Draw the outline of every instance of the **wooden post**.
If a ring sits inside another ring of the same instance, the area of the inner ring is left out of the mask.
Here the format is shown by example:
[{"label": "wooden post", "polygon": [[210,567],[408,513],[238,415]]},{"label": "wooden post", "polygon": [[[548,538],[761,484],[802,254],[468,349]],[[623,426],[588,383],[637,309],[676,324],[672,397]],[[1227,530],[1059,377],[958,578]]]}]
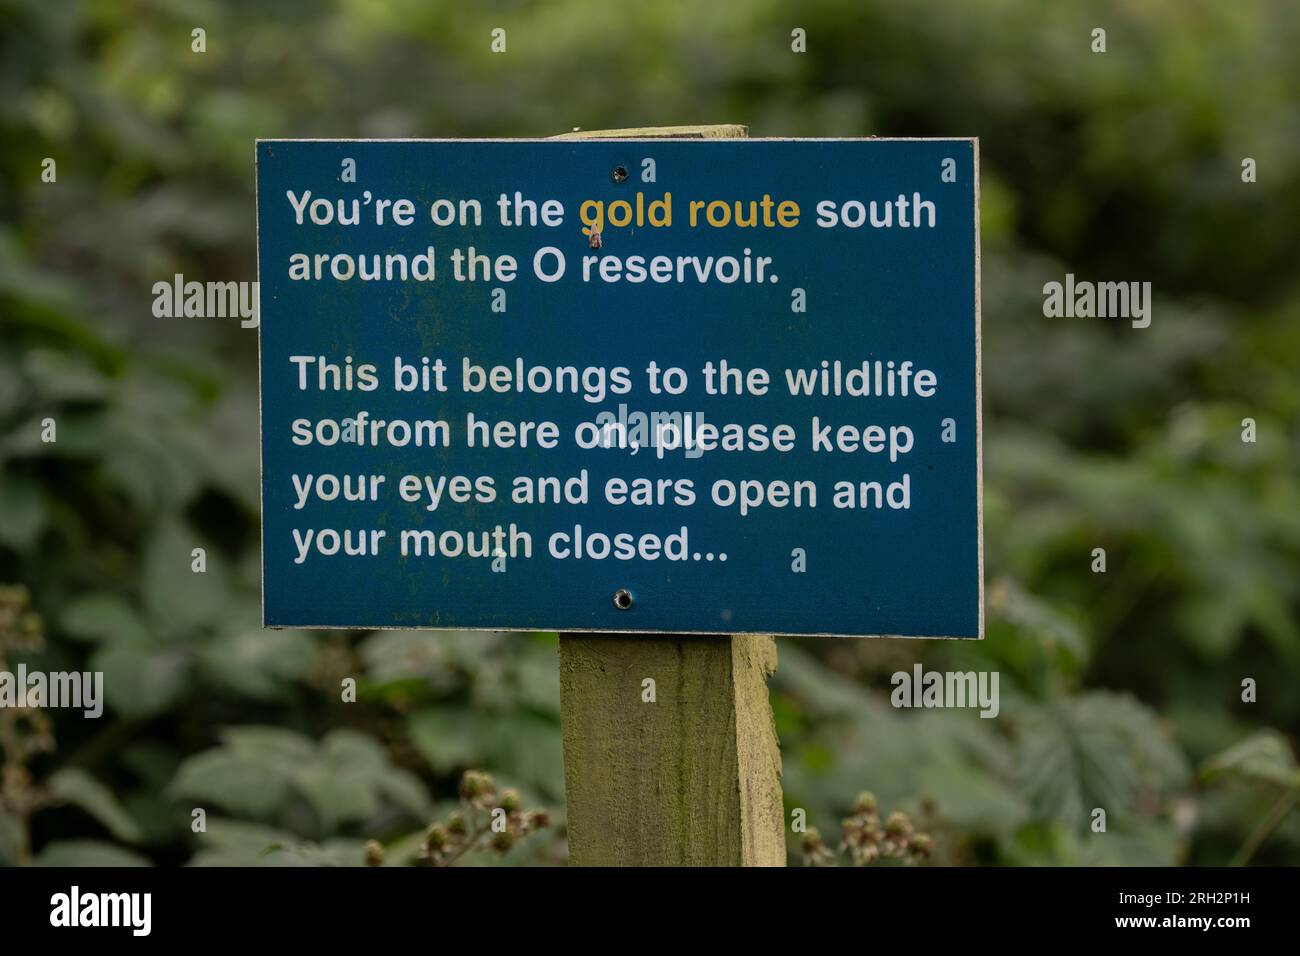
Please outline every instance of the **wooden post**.
[{"label": "wooden post", "polygon": [[[581,865],[785,865],[780,755],[766,685],[777,664],[775,642],[767,635],[658,635],[563,634],[560,641],[561,707],[570,862]],[[644,701],[643,680],[654,679],[654,703]]]},{"label": "wooden post", "polygon": [[[572,633],[560,637],[561,707],[570,862],[577,865],[785,865],[780,753],[768,696],[767,679],[776,670],[776,642],[768,635],[628,635]],[[574,132],[557,138],[733,138],[747,135],[744,126],[704,126]],[[654,701],[648,703],[645,679],[654,680]]]}]

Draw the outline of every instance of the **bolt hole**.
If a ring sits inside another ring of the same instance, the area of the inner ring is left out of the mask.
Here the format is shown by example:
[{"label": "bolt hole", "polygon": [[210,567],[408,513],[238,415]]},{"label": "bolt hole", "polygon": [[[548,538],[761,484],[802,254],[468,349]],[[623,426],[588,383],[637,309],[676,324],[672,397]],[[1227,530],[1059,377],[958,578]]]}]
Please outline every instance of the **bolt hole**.
[{"label": "bolt hole", "polygon": [[612,170],[611,177],[614,183],[624,183],[628,178],[628,171],[626,167],[621,165],[616,167]]},{"label": "bolt hole", "polygon": [[625,589],[619,589],[613,596],[613,602],[616,608],[625,611],[630,609],[633,604],[633,598],[631,593]]}]

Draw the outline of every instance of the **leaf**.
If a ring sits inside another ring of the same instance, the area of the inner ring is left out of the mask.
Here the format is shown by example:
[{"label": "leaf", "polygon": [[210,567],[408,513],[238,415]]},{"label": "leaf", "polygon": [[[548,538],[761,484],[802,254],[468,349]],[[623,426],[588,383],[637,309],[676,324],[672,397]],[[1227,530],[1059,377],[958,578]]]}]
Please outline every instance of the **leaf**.
[{"label": "leaf", "polygon": [[4,810],[0,808],[0,864],[16,864],[18,860],[18,852],[22,835],[21,825],[18,819]]},{"label": "leaf", "polygon": [[28,353],[24,365],[24,371],[28,379],[37,384],[41,398],[46,403],[91,403],[105,399],[110,393],[111,384],[99,370],[79,356],[49,349],[34,349]]},{"label": "leaf", "polygon": [[414,774],[402,768],[391,768],[382,772],[377,779],[377,785],[381,794],[416,820],[427,821],[432,813],[432,800],[422,781]]},{"label": "leaf", "polygon": [[1181,862],[1186,840],[1174,826],[1164,820],[1141,820],[1139,826],[1109,827],[1104,839],[1089,839],[1093,834],[1084,836],[1074,833],[1073,838],[1081,843],[1077,864],[1087,866],[1158,867],[1171,867]]},{"label": "leaf", "polygon": [[328,732],[321,741],[320,747],[322,756],[327,765],[337,768],[372,773],[384,769],[388,763],[387,753],[376,739],[362,732],[348,728],[340,728]]},{"label": "leaf", "polygon": [[264,858],[267,865],[280,866],[340,867],[352,866],[356,867],[363,866],[365,841],[353,839],[330,839],[320,844],[297,842],[276,845],[268,850]]},{"label": "leaf", "polygon": [[1022,827],[1006,845],[1004,863],[1015,866],[1173,866],[1179,862],[1184,842],[1174,827],[1163,821],[1141,819],[1138,827],[1127,827],[1112,818],[1105,835],[1098,835],[1054,822],[1038,821]]},{"label": "leaf", "polygon": [[564,792],[562,744],[558,725],[535,715],[513,711],[500,713],[478,712],[443,707],[423,710],[413,715],[407,723],[411,741],[436,771],[443,774],[473,766],[507,768],[511,775],[539,789],[551,797],[562,797]]},{"label": "leaf", "polygon": [[444,774],[485,762],[488,746],[477,737],[481,728],[472,714],[458,709],[437,708],[417,712],[408,720],[407,729],[412,743],[421,753],[435,772]]},{"label": "leaf", "polygon": [[989,616],[995,614],[1031,634],[1047,647],[1058,646],[1077,658],[1084,658],[1087,654],[1086,638],[1079,626],[1048,603],[1029,593],[1013,579],[1000,579],[989,590]]},{"label": "leaf", "polygon": [[1184,783],[1189,773],[1183,755],[1170,741],[1153,713],[1130,696],[1099,691],[1060,700],[1035,711],[1025,720],[1020,739],[1019,761],[1022,784],[1039,815],[1077,830],[1087,826],[1087,813],[1098,806],[1119,817],[1134,811],[1141,790],[1167,791]]},{"label": "leaf", "polygon": [[565,792],[562,743],[558,725],[527,713],[512,712],[490,722],[488,729],[488,765],[508,769],[511,776],[535,786],[551,798],[562,799]]},{"label": "leaf", "polygon": [[376,814],[385,795],[395,793],[410,806],[422,811],[427,801],[416,779],[402,776],[390,763],[384,748],[373,738],[354,730],[340,729],[327,733],[319,747],[319,759],[299,770],[294,777],[296,787],[318,813],[327,829],[332,829],[346,821],[363,820]]},{"label": "leaf", "polygon": [[51,842],[45,845],[35,858],[35,865],[49,867],[142,867],[151,865],[149,860],[140,855],[109,843],[92,840],[64,840]]},{"label": "leaf", "polygon": [[990,834],[1004,838],[1030,817],[1030,810],[1022,795],[1005,781],[999,779],[977,765],[932,761],[920,768],[918,774],[919,792],[932,797],[944,820],[971,834]]},{"label": "leaf", "polygon": [[374,633],[362,643],[360,652],[372,681],[383,684],[401,681],[420,680],[432,691],[447,693],[464,683],[464,675],[453,666],[449,649],[442,641],[441,636],[422,631],[388,631]]},{"label": "leaf", "polygon": [[198,654],[208,674],[233,691],[260,700],[274,699],[285,691],[290,682],[304,677],[315,658],[315,641],[304,631],[259,629],[239,631],[222,635],[204,645]]},{"label": "leaf", "polygon": [[208,816],[205,831],[198,835],[203,848],[189,861],[192,866],[267,866],[276,864],[268,856],[274,847],[295,843],[299,837],[286,831],[257,824]]},{"label": "leaf", "polygon": [[294,763],[315,760],[315,741],[303,734],[287,728],[249,725],[224,728],[220,735],[224,745],[236,753],[256,757],[277,763]]},{"label": "leaf", "polygon": [[560,684],[557,652],[555,646],[540,646],[530,643],[524,645],[512,658],[518,690],[518,700],[521,705],[555,717],[559,716],[560,704]]},{"label": "leaf", "polygon": [[64,606],[59,618],[59,622],[64,633],[76,639],[90,641],[123,641],[135,644],[144,644],[149,640],[149,634],[138,612],[121,596],[105,592],[95,592],[71,598]]},{"label": "leaf", "polygon": [[0,543],[20,551],[30,548],[47,525],[48,519],[48,509],[39,483],[25,475],[0,471]]},{"label": "leaf", "polygon": [[295,731],[273,726],[228,727],[221,732],[222,745],[185,760],[170,788],[174,794],[213,802],[231,812],[256,819],[289,819],[292,811],[310,808],[327,833],[348,822],[364,821],[378,814],[386,800],[422,819],[427,812],[429,798],[417,778],[393,766],[383,746],[369,735],[347,728],[331,731],[318,743]]},{"label": "leaf", "polygon": [[381,805],[375,775],[364,770],[334,768],[318,765],[298,769],[293,776],[295,787],[317,814],[326,831],[332,831],[344,822],[364,820],[376,814]]},{"label": "leaf", "polygon": [[88,773],[78,768],[63,768],[50,777],[47,785],[53,795],[65,802],[81,808],[105,826],[117,839],[131,843],[140,842],[143,835],[139,826],[121,805],[111,791]]},{"label": "leaf", "polygon": [[181,697],[188,683],[190,660],[184,653],[173,649],[161,649],[124,643],[102,644],[91,657],[91,670],[103,672],[105,693],[108,702],[117,713],[134,717],[150,716],[165,710]]},{"label": "leaf", "polygon": [[177,796],[213,803],[231,812],[264,820],[283,808],[291,795],[290,768],[280,763],[259,759],[225,749],[212,749],[186,759],[181,765],[170,787],[171,792]]},{"label": "leaf", "polygon": [[[163,633],[184,635],[196,629],[210,627],[226,619],[233,603],[229,589],[228,574],[220,557],[198,534],[181,522],[166,520],[157,526],[146,545],[142,570],[144,605],[150,619]],[[192,570],[192,550],[197,547],[207,547],[206,571],[198,574]]]},{"label": "leaf", "polygon": [[1202,764],[1201,777],[1207,782],[1226,776],[1234,776],[1256,781],[1264,781],[1285,787],[1300,786],[1300,769],[1286,739],[1276,731],[1264,730],[1255,733],[1224,751],[1209,758]]}]

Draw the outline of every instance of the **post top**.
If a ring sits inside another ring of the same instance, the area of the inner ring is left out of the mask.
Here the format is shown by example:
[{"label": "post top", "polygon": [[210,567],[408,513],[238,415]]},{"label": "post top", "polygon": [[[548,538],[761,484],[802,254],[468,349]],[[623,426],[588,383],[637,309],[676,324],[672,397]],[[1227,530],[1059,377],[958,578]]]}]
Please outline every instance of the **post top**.
[{"label": "post top", "polygon": [[658,138],[748,138],[748,127],[737,124],[717,124],[715,125],[693,125],[631,128],[587,131],[578,130],[549,137],[555,139]]}]

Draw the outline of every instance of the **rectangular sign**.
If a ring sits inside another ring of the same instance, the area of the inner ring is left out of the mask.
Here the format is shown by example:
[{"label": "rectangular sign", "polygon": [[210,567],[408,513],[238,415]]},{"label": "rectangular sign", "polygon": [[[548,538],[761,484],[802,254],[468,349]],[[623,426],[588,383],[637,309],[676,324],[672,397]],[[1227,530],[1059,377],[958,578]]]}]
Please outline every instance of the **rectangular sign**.
[{"label": "rectangular sign", "polygon": [[533,630],[982,637],[983,622],[978,293],[978,147],[975,140],[638,140],[494,141],[260,141],[257,146],[261,374],[264,618],[267,626],[480,628]]}]

